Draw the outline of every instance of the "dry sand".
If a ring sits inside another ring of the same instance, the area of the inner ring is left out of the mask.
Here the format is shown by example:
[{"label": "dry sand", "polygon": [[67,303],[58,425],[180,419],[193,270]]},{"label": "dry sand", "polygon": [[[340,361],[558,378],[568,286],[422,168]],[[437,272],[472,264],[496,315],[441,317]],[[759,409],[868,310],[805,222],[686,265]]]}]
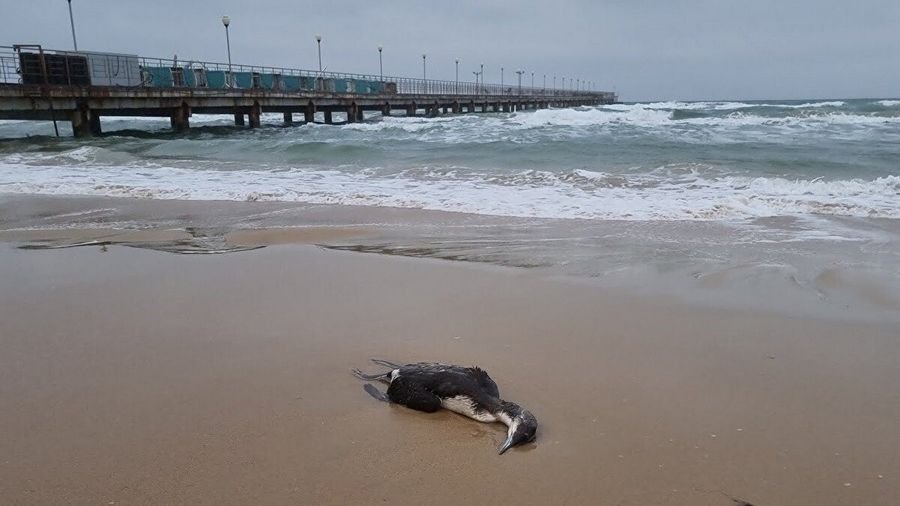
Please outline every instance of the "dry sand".
[{"label": "dry sand", "polygon": [[[523,270],[320,250],[311,246],[280,246],[226,255],[185,256],[118,246],[25,252],[0,243],[0,497],[5,504],[491,504],[734,505],[734,497],[758,505],[894,505],[900,495],[900,342],[895,329],[688,306],[669,299],[630,298],[581,282],[541,278]],[[541,424],[537,443],[497,456],[504,427],[480,424],[449,413],[428,415],[374,401],[348,371],[352,366],[370,369],[369,356],[398,361],[426,360],[481,365],[498,381],[502,395],[534,411]]]}]

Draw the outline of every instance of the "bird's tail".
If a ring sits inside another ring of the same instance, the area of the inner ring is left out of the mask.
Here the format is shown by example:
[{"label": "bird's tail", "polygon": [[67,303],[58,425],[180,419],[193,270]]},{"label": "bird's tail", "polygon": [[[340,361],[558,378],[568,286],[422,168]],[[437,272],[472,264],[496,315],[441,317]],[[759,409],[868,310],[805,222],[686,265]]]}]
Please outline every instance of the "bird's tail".
[{"label": "bird's tail", "polygon": [[390,376],[390,372],[379,374],[365,374],[360,370],[355,368],[350,371],[358,378],[365,381],[383,381],[389,383]]}]

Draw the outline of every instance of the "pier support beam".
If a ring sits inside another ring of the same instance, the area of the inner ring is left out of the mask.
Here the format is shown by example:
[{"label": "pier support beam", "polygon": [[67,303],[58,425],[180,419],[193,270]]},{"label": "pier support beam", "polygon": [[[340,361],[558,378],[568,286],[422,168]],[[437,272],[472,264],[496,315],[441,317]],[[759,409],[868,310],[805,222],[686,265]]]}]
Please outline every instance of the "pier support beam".
[{"label": "pier support beam", "polygon": [[357,121],[357,107],[354,103],[346,108],[346,118],[347,116],[346,123],[353,123]]},{"label": "pier support beam", "polygon": [[80,109],[72,112],[70,118],[74,137],[87,137],[91,135],[91,130],[89,120],[89,114],[87,109]]},{"label": "pier support beam", "polygon": [[95,136],[99,136],[102,132],[101,128],[100,115],[92,111],[88,111],[89,125],[90,129],[90,133]]},{"label": "pier support beam", "polygon": [[452,113],[457,114],[461,113],[462,108],[459,102],[454,102],[452,105]]},{"label": "pier support beam", "polygon": [[174,131],[179,133],[187,131],[189,128],[190,109],[185,102],[182,106],[172,110],[170,114],[170,123]]},{"label": "pier support beam", "polygon": [[356,121],[360,122],[364,121],[365,117],[364,115],[364,111],[362,107],[357,106],[356,115]]},{"label": "pier support beam", "polygon": [[329,125],[334,123],[333,122],[332,111],[328,110],[324,110],[326,111],[323,111],[324,118],[324,122]]},{"label": "pier support beam", "polygon": [[304,121],[307,123],[314,123],[315,119],[316,107],[314,103],[310,102],[304,110]]},{"label": "pier support beam", "polygon": [[243,126],[245,125],[245,121],[243,112],[235,112],[234,115],[234,122],[236,126]]},{"label": "pier support beam", "polygon": [[255,102],[253,106],[250,109],[248,115],[249,124],[250,128],[259,128],[261,124],[261,108],[259,103]]},{"label": "pier support beam", "polygon": [[390,116],[391,114],[391,106],[389,103],[385,103],[382,107],[381,112],[383,117],[384,116]]},{"label": "pier support beam", "polygon": [[293,124],[293,114],[290,112],[284,112],[283,115],[284,125],[289,125]]},{"label": "pier support beam", "polygon": [[415,103],[412,104],[408,105],[406,111],[406,116],[411,117],[415,117],[417,108]]}]

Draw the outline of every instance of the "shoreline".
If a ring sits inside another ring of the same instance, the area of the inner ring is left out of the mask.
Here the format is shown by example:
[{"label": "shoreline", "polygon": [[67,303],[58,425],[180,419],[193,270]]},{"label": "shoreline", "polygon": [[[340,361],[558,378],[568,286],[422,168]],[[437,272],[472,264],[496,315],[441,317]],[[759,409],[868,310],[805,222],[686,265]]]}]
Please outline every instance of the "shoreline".
[{"label": "shoreline", "polygon": [[823,218],[778,217],[738,223],[708,221],[672,222],[531,219],[411,209],[268,202],[192,201],[119,198],[24,196],[0,195],[0,241],[13,242],[35,249],[66,247],[78,244],[101,246],[115,244],[186,254],[239,252],[277,244],[315,244],[334,249],[387,255],[437,259],[522,268],[544,276],[570,278],[624,294],[671,297],[699,306],[726,309],[746,309],[819,319],[900,324],[900,260],[895,251],[900,242],[900,220],[831,219],[827,234],[821,230]]},{"label": "shoreline", "polygon": [[[0,294],[5,353],[0,358],[0,396],[5,407],[0,417],[5,472],[0,474],[1,495],[14,503],[175,503],[300,502],[314,505],[383,501],[405,504],[470,502],[733,505],[732,497],[756,504],[891,504],[900,491],[900,464],[894,451],[900,410],[895,391],[900,344],[888,326],[821,321],[760,312],[694,307],[669,298],[625,295],[593,285],[470,263],[347,253],[300,245],[281,245],[244,253],[195,257],[122,247],[27,251],[0,244],[0,274],[7,282]],[[348,368],[368,367],[369,356],[404,361],[432,360],[484,366],[499,384],[502,395],[534,411],[542,426],[536,444],[496,456],[503,429],[446,413],[427,415],[379,403],[367,396]]]}]

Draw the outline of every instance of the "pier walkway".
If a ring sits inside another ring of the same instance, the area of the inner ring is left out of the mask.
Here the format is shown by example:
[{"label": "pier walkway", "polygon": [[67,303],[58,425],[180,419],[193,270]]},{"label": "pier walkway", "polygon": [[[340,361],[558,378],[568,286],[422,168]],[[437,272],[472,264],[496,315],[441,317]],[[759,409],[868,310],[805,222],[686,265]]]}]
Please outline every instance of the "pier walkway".
[{"label": "pier walkway", "polygon": [[446,113],[506,112],[553,107],[568,107],[614,103],[618,98],[611,92],[524,87],[517,84],[490,84],[311,71],[295,69],[151,58],[119,54],[45,50],[38,46],[0,47],[0,119],[46,120],[70,122],[74,136],[100,135],[102,116],[138,116],[169,117],[174,131],[188,130],[192,114],[233,114],[236,125],[259,126],[261,113],[283,113],[284,123],[293,123],[297,114],[302,122],[320,121],[326,123],[363,121],[365,110],[389,115],[398,110],[408,116],[423,115],[431,117]]}]

